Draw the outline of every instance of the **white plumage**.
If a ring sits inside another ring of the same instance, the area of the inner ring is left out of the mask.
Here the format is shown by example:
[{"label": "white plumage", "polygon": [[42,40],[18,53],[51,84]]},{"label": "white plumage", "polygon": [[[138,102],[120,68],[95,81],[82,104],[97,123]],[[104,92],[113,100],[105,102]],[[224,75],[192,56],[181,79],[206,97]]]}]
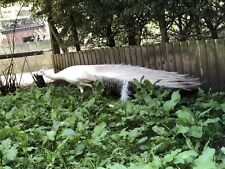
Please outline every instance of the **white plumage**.
[{"label": "white plumage", "polygon": [[155,70],[137,66],[127,65],[117,65],[106,64],[102,65],[78,65],[69,67],[57,73],[53,74],[49,74],[43,71],[40,72],[45,76],[53,80],[64,80],[70,83],[74,84],[78,86],[81,92],[83,92],[83,86],[91,86],[88,82],[99,80],[109,80],[118,81],[123,83],[121,94],[121,100],[127,100],[128,96],[128,83],[136,79],[140,81],[142,77],[148,80],[152,83],[156,83],[156,85],[168,88],[186,89],[187,90],[199,87],[200,85],[199,79],[190,77],[187,75],[179,74],[175,72],[169,72],[161,70]]}]

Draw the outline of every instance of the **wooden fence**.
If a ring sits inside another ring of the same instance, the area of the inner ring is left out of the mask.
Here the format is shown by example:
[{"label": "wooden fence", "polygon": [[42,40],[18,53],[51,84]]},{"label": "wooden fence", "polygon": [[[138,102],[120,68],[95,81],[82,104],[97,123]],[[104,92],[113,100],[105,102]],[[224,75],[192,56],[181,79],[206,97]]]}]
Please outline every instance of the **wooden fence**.
[{"label": "wooden fence", "polygon": [[225,39],[219,39],[215,40],[195,41],[165,43],[155,45],[139,46],[125,47],[105,48],[95,49],[71,53],[53,55],[53,64],[56,72],[73,65],[105,64],[126,64],[137,65],[153,69],[172,71],[175,71],[181,73],[189,74],[196,77],[199,77],[203,83],[203,87],[210,88],[218,90],[225,90]]}]

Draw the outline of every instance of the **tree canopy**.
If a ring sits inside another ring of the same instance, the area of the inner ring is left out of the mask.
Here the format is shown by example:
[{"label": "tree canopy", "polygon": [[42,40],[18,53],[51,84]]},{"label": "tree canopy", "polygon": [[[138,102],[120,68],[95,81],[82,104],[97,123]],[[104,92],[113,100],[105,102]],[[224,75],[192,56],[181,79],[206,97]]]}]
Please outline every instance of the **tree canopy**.
[{"label": "tree canopy", "polygon": [[[223,0],[128,0],[72,0],[30,0],[25,2],[33,4],[33,11],[34,16],[39,17],[46,18],[48,21],[52,35],[52,39],[55,41],[56,47],[60,48],[64,51],[66,51],[68,46],[75,46],[77,50],[80,50],[85,38],[89,34],[91,34],[91,42],[93,46],[109,46],[111,47],[123,45],[136,45],[147,42],[153,43],[156,42],[167,42],[177,40],[182,41],[194,39],[219,38],[224,36],[225,18],[225,4]],[[18,2],[23,2],[22,0],[0,0],[1,5]]]}]

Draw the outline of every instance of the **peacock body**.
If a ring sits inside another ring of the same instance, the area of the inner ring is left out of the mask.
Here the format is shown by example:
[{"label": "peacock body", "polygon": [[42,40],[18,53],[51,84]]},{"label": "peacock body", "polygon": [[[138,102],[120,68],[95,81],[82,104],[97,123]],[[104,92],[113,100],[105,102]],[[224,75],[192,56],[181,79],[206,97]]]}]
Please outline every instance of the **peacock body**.
[{"label": "peacock body", "polygon": [[132,80],[136,79],[140,81],[143,78],[148,80],[155,85],[160,86],[167,88],[172,88],[189,90],[200,87],[199,79],[191,77],[185,74],[179,74],[175,72],[170,72],[162,70],[155,70],[137,66],[116,64],[113,65],[109,64],[105,64],[101,65],[78,65],[69,67],[57,73],[53,74],[45,73],[44,71],[40,72],[45,76],[53,80],[64,80],[70,83],[75,84],[80,88],[81,92],[83,92],[83,86],[91,86],[88,82],[99,80],[110,80],[122,82],[123,86],[121,92],[121,100],[127,100],[128,96],[128,83],[134,81]]}]

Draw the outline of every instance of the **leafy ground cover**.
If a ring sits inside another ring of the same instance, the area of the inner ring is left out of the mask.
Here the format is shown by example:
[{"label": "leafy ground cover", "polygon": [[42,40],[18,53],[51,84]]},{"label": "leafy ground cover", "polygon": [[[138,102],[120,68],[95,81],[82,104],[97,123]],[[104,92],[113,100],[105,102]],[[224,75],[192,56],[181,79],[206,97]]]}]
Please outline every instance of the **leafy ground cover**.
[{"label": "leafy ground cover", "polygon": [[81,95],[75,86],[62,86],[50,85],[42,89],[34,87],[27,89],[19,89],[16,93],[6,96],[0,98],[0,168],[10,169],[11,168],[53,168],[102,169],[106,168],[113,169],[187,169],[191,168],[198,169],[225,169],[225,93],[206,93],[200,90],[197,94],[191,97],[181,96],[180,92],[156,88],[147,81],[141,84],[134,80],[134,97],[127,102],[123,102],[118,99],[114,99],[108,96],[104,97],[104,91],[100,83],[94,84],[94,89],[88,89]]}]

